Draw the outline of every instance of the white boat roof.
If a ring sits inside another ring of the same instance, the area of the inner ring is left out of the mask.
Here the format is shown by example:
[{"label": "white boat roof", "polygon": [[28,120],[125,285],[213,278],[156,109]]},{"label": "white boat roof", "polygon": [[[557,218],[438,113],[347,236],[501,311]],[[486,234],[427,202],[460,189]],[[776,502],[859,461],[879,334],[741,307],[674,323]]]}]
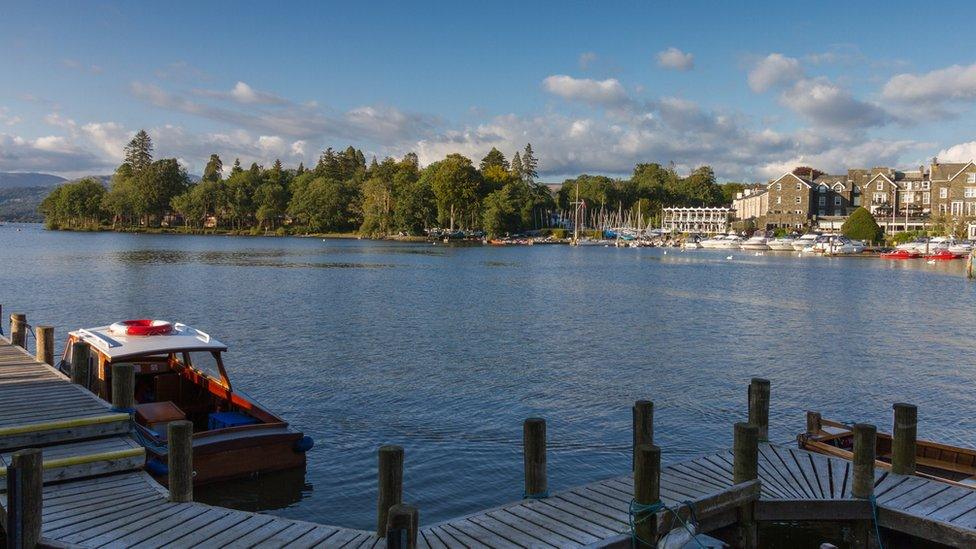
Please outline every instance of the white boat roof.
[{"label": "white boat roof", "polygon": [[142,336],[121,335],[112,331],[110,325],[74,331],[69,334],[88,343],[112,361],[140,356],[165,354],[182,351],[226,351],[228,347],[206,333],[181,323],[174,323],[172,332],[168,335]]}]

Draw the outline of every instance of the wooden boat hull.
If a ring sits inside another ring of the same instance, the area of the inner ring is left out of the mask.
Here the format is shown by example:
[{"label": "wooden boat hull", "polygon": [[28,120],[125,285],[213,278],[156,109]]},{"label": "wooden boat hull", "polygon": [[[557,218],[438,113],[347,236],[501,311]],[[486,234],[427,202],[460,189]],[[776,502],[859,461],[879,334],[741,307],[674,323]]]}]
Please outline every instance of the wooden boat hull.
[{"label": "wooden boat hull", "polygon": [[[971,489],[976,489],[976,450],[951,446],[931,441],[916,440],[916,475]],[[826,419],[821,419],[810,423],[819,423],[820,427],[814,432],[808,432],[797,435],[799,448],[849,460],[853,460],[853,433],[852,426]],[[876,466],[886,469],[891,469],[892,436],[878,431],[876,441]]]}]

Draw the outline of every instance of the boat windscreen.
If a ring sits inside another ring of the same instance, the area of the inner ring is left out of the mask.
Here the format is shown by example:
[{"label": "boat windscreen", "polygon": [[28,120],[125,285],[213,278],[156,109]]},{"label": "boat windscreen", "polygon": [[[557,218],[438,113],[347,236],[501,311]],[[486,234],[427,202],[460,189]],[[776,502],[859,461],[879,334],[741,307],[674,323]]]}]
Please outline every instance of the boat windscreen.
[{"label": "boat windscreen", "polygon": [[190,362],[193,368],[205,374],[215,380],[221,380],[221,376],[218,363],[214,354],[208,351],[197,351],[195,352],[189,352]]}]

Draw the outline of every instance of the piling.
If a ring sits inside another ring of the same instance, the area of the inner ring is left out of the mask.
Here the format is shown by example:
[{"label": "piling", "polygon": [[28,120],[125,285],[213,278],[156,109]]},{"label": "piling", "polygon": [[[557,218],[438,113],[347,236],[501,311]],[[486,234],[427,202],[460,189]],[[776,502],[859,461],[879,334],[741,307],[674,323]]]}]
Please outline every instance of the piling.
[{"label": "piling", "polygon": [[653,444],[653,402],[645,400],[638,400],[632,408],[633,415],[632,470],[636,459],[637,447],[643,444]]},{"label": "piling", "polygon": [[80,385],[89,389],[90,369],[90,348],[88,344],[82,341],[76,341],[71,344],[71,351],[70,376],[72,383]]},{"label": "piling", "polygon": [[14,313],[10,315],[10,340],[12,345],[19,346],[26,349],[26,344],[27,324],[26,315],[22,313]]},{"label": "piling", "polygon": [[36,326],[36,351],[35,356],[38,361],[50,365],[54,366],[54,326]]},{"label": "piling", "polygon": [[390,509],[394,506],[402,502],[403,482],[403,468],[404,456],[402,447],[393,445],[384,445],[379,448],[378,455],[378,487],[377,510],[377,526],[376,531],[378,537],[385,537]]},{"label": "piling", "polygon": [[642,548],[657,547],[658,527],[656,507],[660,502],[660,494],[661,452],[659,448],[651,444],[641,444],[636,448],[634,468],[634,502],[631,510],[634,530],[636,537],[636,546]]},{"label": "piling", "polygon": [[389,515],[386,532],[386,548],[391,549],[416,549],[419,526],[419,512],[416,507],[401,503],[392,506],[389,510]]},{"label": "piling", "polygon": [[170,422],[167,426],[168,458],[168,475],[169,501],[175,503],[193,502],[193,453],[192,442],[193,426],[192,422],[184,420]]},{"label": "piling", "polygon": [[759,441],[768,441],[768,436],[770,393],[770,381],[762,378],[752,378],[748,391],[749,423],[757,426],[759,431]]},{"label": "piling", "polygon": [[541,418],[527,418],[523,425],[524,488],[524,498],[543,498],[548,496],[547,475],[547,458],[546,421]]},{"label": "piling", "polygon": [[37,546],[41,538],[43,485],[43,473],[42,452],[38,449],[27,449],[16,452],[12,455],[10,466],[7,471],[7,513],[6,528],[7,546],[17,548],[32,548]]},{"label": "piling", "polygon": [[112,394],[111,399],[113,408],[120,411],[127,410],[132,410],[134,406],[134,366],[131,364],[112,364],[112,378],[111,382]]},{"label": "piling", "polygon": [[822,429],[822,422],[821,413],[809,411],[806,414],[806,433],[816,435],[820,433]]},{"label": "piling", "polygon": [[[734,425],[733,458],[733,483],[737,484],[754,480],[758,478],[758,456],[759,428],[756,424],[739,422]],[[748,503],[741,506],[736,510],[737,520],[737,547],[753,548],[757,546],[758,536],[758,530],[755,518],[755,503]]]},{"label": "piling", "polygon": [[869,424],[858,423],[853,427],[853,469],[852,494],[854,498],[869,499],[873,494],[875,479],[876,439],[876,426]]},{"label": "piling", "polygon": [[892,436],[892,473],[906,475],[914,475],[916,466],[917,407],[913,405],[904,403],[897,403],[893,405],[894,413],[894,422]]}]

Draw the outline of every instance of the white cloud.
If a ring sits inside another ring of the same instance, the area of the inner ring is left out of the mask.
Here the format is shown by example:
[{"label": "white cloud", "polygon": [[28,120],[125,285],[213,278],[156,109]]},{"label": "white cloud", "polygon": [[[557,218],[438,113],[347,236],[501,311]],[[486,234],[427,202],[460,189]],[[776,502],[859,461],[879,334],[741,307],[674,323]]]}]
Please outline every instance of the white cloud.
[{"label": "white cloud", "polygon": [[786,106],[803,116],[817,126],[859,128],[884,125],[890,118],[884,109],[875,104],[859,100],[848,91],[832,83],[826,79],[802,79],[782,93],[781,100]]},{"label": "white cloud", "polygon": [[693,54],[684,52],[674,47],[670,47],[665,50],[657,53],[656,59],[659,66],[665,68],[682,71],[687,71],[693,68],[694,64],[694,58]]},{"label": "white cloud", "polygon": [[101,151],[106,158],[120,162],[124,155],[124,147],[132,137],[133,132],[127,130],[117,123],[113,122],[105,122],[101,123],[89,123],[82,126],[81,131],[94,146]]},{"label": "white cloud", "polygon": [[297,157],[301,158],[305,157],[306,151],[306,141],[302,140],[297,140],[292,143],[290,147],[290,151],[291,155]]},{"label": "white cloud", "polygon": [[798,60],[778,53],[771,53],[754,65],[748,74],[748,82],[751,89],[758,93],[764,92],[772,88],[788,84],[803,78],[803,71]]},{"label": "white cloud", "polygon": [[580,79],[565,75],[553,75],[544,79],[543,88],[550,93],[571,101],[580,101],[591,104],[602,105],[620,105],[625,103],[629,100],[625,89],[617,79],[612,78],[604,80]]},{"label": "white cloud", "polygon": [[955,65],[921,74],[914,74],[906,73],[897,75],[888,80],[881,91],[884,98],[892,101],[910,104],[919,104],[936,105],[951,101],[971,101],[976,100],[976,63],[968,66]]},{"label": "white cloud", "polygon": [[931,144],[905,140],[894,141],[850,139],[828,140],[807,136],[800,136],[801,147],[794,156],[786,157],[769,162],[759,167],[757,173],[767,178],[776,177],[799,166],[812,166],[830,173],[845,173],[849,167],[868,167],[880,165],[896,166],[906,152],[926,150]]},{"label": "white cloud", "polygon": [[89,173],[106,170],[108,166],[101,158],[80,146],[73,145],[68,139],[61,136],[47,136],[34,139],[30,139],[15,135],[0,133],[0,171],[37,171],[70,175],[84,173]]},{"label": "white cloud", "polygon": [[971,141],[960,143],[939,151],[936,156],[940,161],[947,162],[968,162],[972,160],[976,160],[976,141]]}]

